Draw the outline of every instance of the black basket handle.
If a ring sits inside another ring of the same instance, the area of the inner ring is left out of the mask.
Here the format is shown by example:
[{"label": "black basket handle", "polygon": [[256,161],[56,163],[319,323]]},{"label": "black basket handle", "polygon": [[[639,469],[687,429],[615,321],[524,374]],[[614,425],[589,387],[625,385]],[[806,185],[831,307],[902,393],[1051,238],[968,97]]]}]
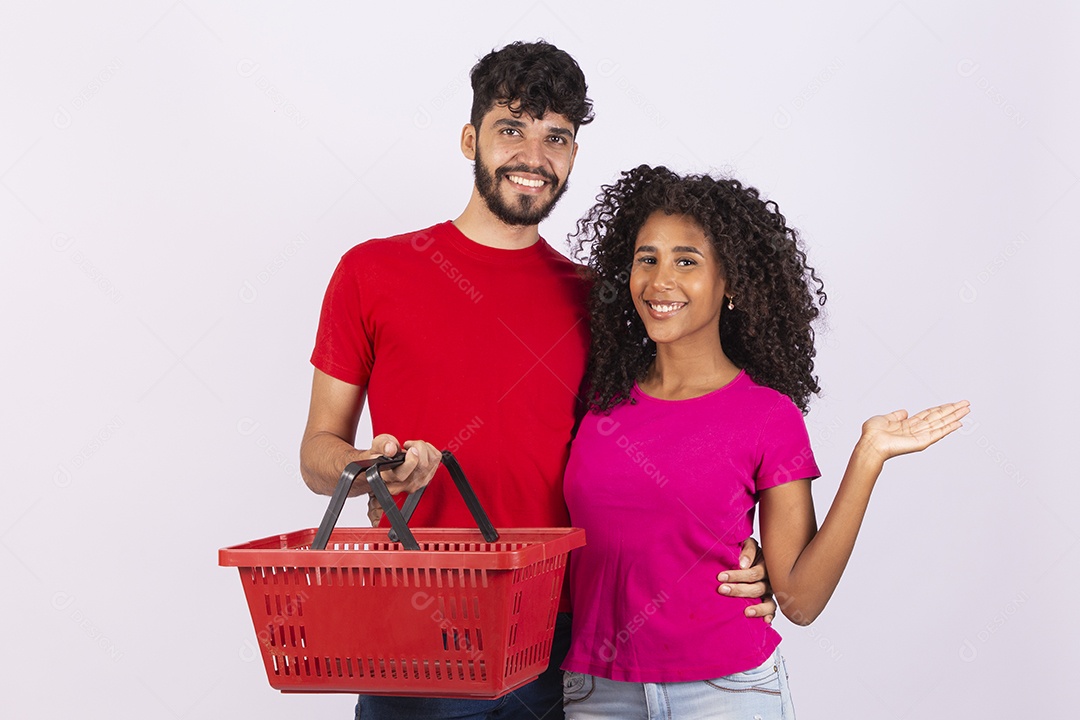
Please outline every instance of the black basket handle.
[{"label": "black basket handle", "polygon": [[[420,550],[419,545],[407,524],[424,492],[425,487],[411,494],[402,509],[398,508],[380,475],[380,470],[397,466],[404,462],[405,454],[399,453],[392,457],[381,456],[351,463],[343,471],[310,549],[321,550],[325,548],[356,477],[363,471],[369,485],[391,523],[390,540],[401,543],[406,550]],[[441,462],[447,469],[486,541],[495,542],[499,537],[457,461],[449,451],[442,451]]]}]

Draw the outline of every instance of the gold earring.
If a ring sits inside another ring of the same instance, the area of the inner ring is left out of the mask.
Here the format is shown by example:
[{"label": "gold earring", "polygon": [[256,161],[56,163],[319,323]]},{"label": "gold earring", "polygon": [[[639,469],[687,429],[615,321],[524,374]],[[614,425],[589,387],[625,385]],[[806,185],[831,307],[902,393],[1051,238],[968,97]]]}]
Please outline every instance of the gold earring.
[{"label": "gold earring", "polygon": [[729,296],[729,298],[727,306],[728,310],[734,310],[735,308],[733,301],[733,296]]}]

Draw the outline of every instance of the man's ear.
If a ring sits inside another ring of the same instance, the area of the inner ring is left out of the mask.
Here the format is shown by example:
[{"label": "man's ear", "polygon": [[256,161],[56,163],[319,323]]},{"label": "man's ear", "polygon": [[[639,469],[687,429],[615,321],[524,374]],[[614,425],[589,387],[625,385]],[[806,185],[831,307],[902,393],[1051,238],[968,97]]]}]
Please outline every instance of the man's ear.
[{"label": "man's ear", "polygon": [[477,134],[474,126],[470,123],[465,125],[462,130],[460,145],[463,154],[469,161],[475,161],[476,153]]}]

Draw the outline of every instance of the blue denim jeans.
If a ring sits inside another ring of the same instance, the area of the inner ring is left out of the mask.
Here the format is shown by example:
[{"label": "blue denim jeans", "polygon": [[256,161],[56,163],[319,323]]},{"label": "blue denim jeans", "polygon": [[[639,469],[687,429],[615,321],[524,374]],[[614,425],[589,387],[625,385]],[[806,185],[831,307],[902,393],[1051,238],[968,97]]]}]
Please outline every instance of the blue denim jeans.
[{"label": "blue denim jeans", "polygon": [[355,720],[563,720],[563,674],[560,667],[569,649],[570,641],[570,615],[561,613],[557,616],[550,665],[536,680],[497,700],[360,696],[356,707]]},{"label": "blue denim jeans", "polygon": [[624,720],[713,720],[754,718],[758,720],[795,720],[783,659],[777,651],[758,668],[707,681],[668,683],[639,683],[615,681],[579,673],[566,672],[564,683],[564,707],[566,720],[592,720],[600,718],[618,718]]}]

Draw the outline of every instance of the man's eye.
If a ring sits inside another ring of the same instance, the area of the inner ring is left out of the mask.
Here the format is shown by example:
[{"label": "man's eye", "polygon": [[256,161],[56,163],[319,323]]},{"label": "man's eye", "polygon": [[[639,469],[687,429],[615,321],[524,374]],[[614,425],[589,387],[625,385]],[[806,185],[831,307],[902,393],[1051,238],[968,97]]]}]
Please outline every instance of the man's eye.
[{"label": "man's eye", "polygon": [[678,265],[692,266],[698,264],[693,259],[687,258],[682,258],[677,261]]},{"label": "man's eye", "polygon": [[556,135],[552,135],[549,139],[553,142],[557,144],[566,144],[566,138],[562,136]]}]

